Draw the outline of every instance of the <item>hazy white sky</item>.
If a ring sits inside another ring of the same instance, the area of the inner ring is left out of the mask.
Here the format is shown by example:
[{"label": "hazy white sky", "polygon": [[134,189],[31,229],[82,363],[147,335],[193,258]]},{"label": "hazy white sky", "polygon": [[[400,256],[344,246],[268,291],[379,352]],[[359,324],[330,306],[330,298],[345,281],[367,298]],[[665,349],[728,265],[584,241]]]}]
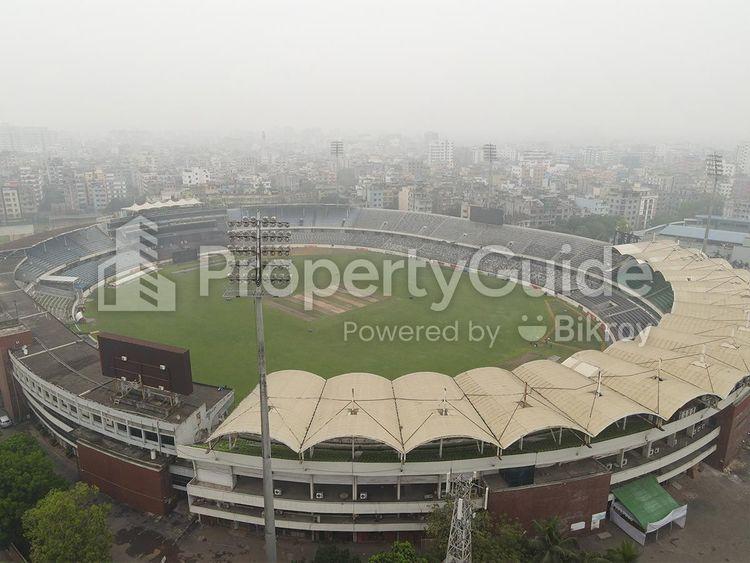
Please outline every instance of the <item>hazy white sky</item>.
[{"label": "hazy white sky", "polygon": [[491,1],[278,1],[70,1],[1,0],[0,5],[0,122],[95,131],[117,128],[204,130],[320,127],[373,132],[416,132],[434,130],[459,139],[681,140],[728,143],[750,138],[750,4],[747,0]]}]

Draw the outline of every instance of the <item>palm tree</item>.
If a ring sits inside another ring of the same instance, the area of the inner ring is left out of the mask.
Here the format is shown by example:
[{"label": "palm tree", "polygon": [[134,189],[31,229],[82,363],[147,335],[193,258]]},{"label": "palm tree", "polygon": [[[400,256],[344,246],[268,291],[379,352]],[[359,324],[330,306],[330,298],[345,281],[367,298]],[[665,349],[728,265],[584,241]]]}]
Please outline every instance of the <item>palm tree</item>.
[{"label": "palm tree", "polygon": [[540,563],[561,563],[576,560],[579,554],[576,540],[562,533],[560,520],[556,516],[548,519],[540,521],[534,520],[533,524],[537,535],[529,542],[534,557],[534,561]]},{"label": "palm tree", "polygon": [[616,547],[608,549],[606,553],[606,558],[613,563],[633,563],[637,561],[640,555],[640,552],[633,542],[625,540]]}]

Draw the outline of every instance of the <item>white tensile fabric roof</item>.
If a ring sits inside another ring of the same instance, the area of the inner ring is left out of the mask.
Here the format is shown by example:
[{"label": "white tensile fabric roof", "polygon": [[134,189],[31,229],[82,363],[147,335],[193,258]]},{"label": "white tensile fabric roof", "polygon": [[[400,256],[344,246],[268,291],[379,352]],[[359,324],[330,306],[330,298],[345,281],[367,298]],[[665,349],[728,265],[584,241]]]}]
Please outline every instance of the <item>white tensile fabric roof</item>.
[{"label": "white tensile fabric roof", "polygon": [[155,202],[146,202],[142,204],[134,204],[128,207],[123,208],[123,210],[133,212],[175,207],[182,207],[200,205],[200,201],[194,198],[184,198],[186,199],[161,201]]},{"label": "white tensile fabric roof", "polygon": [[[268,375],[271,437],[298,452],[333,439],[363,438],[383,443],[404,454],[423,444],[449,438],[469,438],[507,448],[522,437],[546,429],[569,428],[594,437],[616,421],[633,414],[649,414],[667,420],[685,404],[706,394],[724,398],[750,373],[750,272],[733,270],[726,260],[707,258],[697,250],[682,248],[671,240],[623,245],[615,248],[662,273],[673,285],[675,299],[672,312],[664,315],[659,326],[647,328],[632,341],[619,341],[603,351],[579,351],[560,364],[546,360],[532,361],[510,371],[494,367],[474,368],[453,378],[437,372],[409,373],[392,381],[370,373],[347,373],[326,380],[310,372],[287,370]],[[209,438],[209,442],[230,434],[260,434],[259,396],[257,388],[247,396]]]}]

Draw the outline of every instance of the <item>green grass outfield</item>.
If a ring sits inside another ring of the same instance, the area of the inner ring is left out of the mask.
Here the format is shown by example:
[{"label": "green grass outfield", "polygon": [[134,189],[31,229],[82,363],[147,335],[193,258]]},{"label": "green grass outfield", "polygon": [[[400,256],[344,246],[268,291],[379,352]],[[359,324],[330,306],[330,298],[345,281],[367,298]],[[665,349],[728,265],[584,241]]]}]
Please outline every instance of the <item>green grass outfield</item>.
[{"label": "green grass outfield", "polygon": [[[533,325],[539,315],[551,329],[553,314],[576,312],[556,298],[529,296],[517,285],[508,296],[496,298],[484,296],[475,290],[468,275],[463,274],[449,307],[443,312],[433,312],[429,306],[440,299],[441,290],[430,268],[418,270],[418,285],[428,290],[425,297],[409,298],[406,270],[398,270],[393,276],[393,295],[363,307],[335,315],[306,320],[279,310],[269,304],[264,307],[269,372],[284,369],[302,369],[327,377],[348,372],[371,372],[390,378],[417,371],[435,371],[453,375],[475,367],[498,366],[510,369],[523,362],[555,355],[565,358],[578,349],[601,347],[599,342],[577,342],[532,346],[520,336],[517,328],[525,314]],[[175,312],[98,312],[96,295],[87,303],[85,315],[94,322],[82,328],[91,332],[106,331],[190,348],[194,380],[234,388],[238,400],[246,395],[257,383],[254,307],[252,299],[224,300],[226,281],[212,280],[208,297],[199,296],[199,272],[194,263],[168,266],[161,271],[177,284],[177,306]],[[343,340],[346,321],[384,327],[436,325],[441,328],[458,323],[457,342],[429,342],[423,335],[420,341],[363,341],[355,334]],[[377,253],[320,250],[318,254],[299,256],[293,260],[300,267],[302,261],[329,257],[342,268],[351,260],[363,257],[373,262],[382,276],[384,260],[397,260],[401,258]],[[493,347],[488,337],[471,343],[468,332],[470,324],[499,328]],[[484,276],[483,281],[488,286],[499,287],[508,282]],[[327,282],[325,272],[317,272],[316,281],[322,285]],[[378,283],[378,296],[382,297],[382,283]],[[444,269],[447,277],[453,272]]]}]

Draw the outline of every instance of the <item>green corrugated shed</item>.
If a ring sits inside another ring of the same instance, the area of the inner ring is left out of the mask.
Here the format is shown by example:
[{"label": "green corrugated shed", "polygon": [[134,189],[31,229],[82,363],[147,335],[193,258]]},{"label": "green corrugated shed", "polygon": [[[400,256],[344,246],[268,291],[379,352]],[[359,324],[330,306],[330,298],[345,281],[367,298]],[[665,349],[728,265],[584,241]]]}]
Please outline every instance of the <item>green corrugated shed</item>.
[{"label": "green corrugated shed", "polygon": [[650,523],[657,522],[661,520],[681,505],[660,485],[655,476],[650,475],[629,483],[612,491],[617,500],[633,515],[641,526],[644,531]]}]

